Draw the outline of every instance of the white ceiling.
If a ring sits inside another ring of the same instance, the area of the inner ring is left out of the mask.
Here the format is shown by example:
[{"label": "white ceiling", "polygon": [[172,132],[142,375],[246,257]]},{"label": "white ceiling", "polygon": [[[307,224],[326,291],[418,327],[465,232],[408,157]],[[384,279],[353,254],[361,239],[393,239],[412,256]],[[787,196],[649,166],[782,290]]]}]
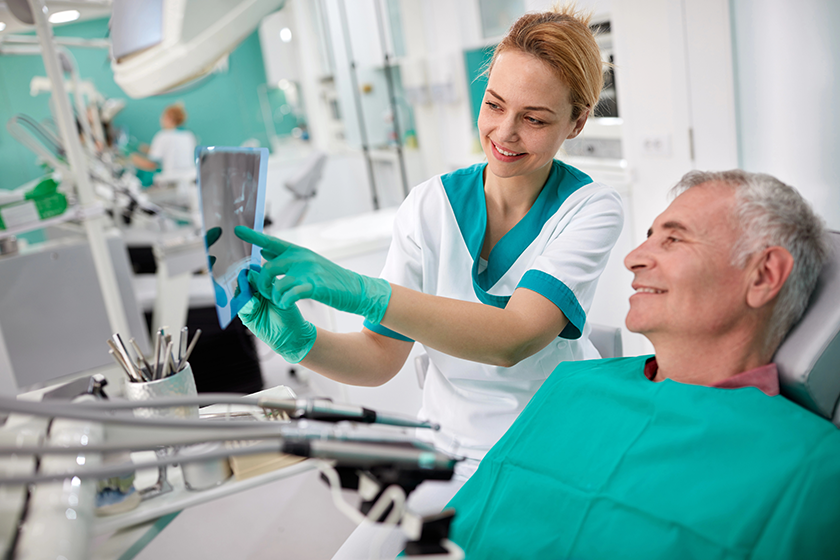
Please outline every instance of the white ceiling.
[{"label": "white ceiling", "polygon": [[[80,19],[76,21],[106,17],[110,15],[111,7],[111,0],[47,0],[46,4],[51,13],[67,10],[78,10],[80,13]],[[22,24],[11,13],[5,1],[0,0],[0,22],[5,23],[6,27],[0,34],[17,33],[33,30],[33,26]]]}]

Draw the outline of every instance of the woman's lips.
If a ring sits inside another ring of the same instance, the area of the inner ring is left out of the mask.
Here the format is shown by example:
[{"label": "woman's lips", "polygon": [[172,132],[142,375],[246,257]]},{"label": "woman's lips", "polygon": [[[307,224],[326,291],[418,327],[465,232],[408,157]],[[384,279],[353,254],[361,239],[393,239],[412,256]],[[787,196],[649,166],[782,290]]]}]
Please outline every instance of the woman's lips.
[{"label": "woman's lips", "polygon": [[[512,152],[500,147],[491,140],[490,141],[493,148],[493,153],[496,159],[505,162],[509,162],[516,161],[528,154],[526,153],[518,153]],[[508,155],[513,154],[515,155]]]}]

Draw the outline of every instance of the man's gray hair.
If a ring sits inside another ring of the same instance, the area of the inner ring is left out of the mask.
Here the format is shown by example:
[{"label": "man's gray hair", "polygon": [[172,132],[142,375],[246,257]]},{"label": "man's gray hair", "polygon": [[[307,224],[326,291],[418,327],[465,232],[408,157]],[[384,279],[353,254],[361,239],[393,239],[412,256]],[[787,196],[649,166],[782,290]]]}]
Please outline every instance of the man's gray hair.
[{"label": "man's gray hair", "polygon": [[740,170],[716,172],[690,171],[671,190],[674,197],[691,188],[709,182],[721,182],[734,187],[736,203],[732,216],[743,232],[732,248],[732,264],[742,269],[751,256],[768,247],[781,246],[790,252],[794,260],[793,270],[779,293],[771,318],[766,344],[769,349],[775,350],[793,326],[803,315],[820,273],[829,256],[830,250],[824,222],[795,189],[767,174],[751,173]]}]

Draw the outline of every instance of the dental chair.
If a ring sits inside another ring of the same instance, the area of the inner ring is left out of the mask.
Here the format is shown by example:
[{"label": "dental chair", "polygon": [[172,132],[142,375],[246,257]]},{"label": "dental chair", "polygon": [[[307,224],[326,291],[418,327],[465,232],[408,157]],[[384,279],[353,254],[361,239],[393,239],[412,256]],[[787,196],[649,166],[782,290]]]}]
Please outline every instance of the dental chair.
[{"label": "dental chair", "polygon": [[840,232],[831,231],[830,237],[833,253],[821,273],[805,314],[798,324],[794,326],[778,349],[773,360],[778,367],[781,390],[783,395],[815,413],[832,421],[836,426],[840,427],[840,357]]},{"label": "dental chair", "polygon": [[279,230],[295,227],[302,223],[310,202],[315,196],[328,158],[326,152],[316,150],[309,155],[292,177],[284,181],[284,185],[294,198],[276,216],[272,216],[273,221],[272,228]]},{"label": "dental chair", "polygon": [[621,357],[623,354],[622,337],[620,328],[597,324],[592,324],[589,336],[590,340],[599,352],[602,358],[610,358]]}]

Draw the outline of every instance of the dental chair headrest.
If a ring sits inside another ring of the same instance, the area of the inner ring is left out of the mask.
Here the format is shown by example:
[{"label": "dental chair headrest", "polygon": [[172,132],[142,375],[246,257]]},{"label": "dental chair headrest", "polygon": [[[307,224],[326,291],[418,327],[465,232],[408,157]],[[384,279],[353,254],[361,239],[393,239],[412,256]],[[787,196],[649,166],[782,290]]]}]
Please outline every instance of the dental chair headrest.
[{"label": "dental chair headrest", "polygon": [[814,412],[831,420],[840,428],[840,410],[838,404],[840,394],[840,232],[830,232],[830,242],[833,252],[821,273],[802,320],[794,326],[776,352],[774,360],[778,368],[782,393],[787,397]]}]

